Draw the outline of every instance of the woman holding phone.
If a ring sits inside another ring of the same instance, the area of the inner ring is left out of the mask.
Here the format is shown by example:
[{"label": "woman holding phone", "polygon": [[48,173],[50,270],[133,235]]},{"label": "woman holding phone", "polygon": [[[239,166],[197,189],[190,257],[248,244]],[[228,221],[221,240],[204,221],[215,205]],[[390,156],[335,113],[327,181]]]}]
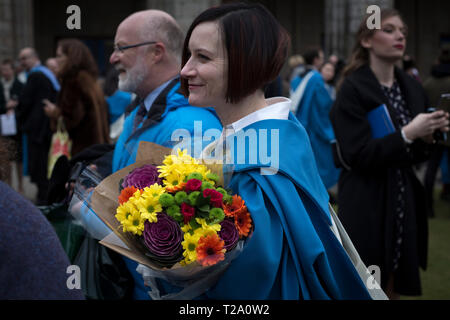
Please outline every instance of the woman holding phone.
[{"label": "woman holding phone", "polygon": [[[367,29],[367,18],[363,20],[356,36],[356,43],[349,64],[343,72],[343,78],[338,89],[336,101],[330,114],[338,145],[339,164],[343,167],[338,186],[339,192],[338,196],[339,216],[366,265],[377,265],[381,271],[381,285],[390,298],[398,298],[398,294],[409,295],[421,295],[419,267],[426,268],[427,252],[427,212],[423,188],[414,171],[414,165],[426,161],[434,142],[433,133],[437,131],[448,132],[449,115],[443,111],[427,113],[427,100],[421,85],[395,66],[405,53],[407,28],[399,13],[392,9],[381,10],[381,29]],[[385,121],[392,122],[392,132],[387,131],[381,136],[372,135],[376,128],[384,125]],[[369,118],[368,113],[374,111],[382,111],[380,118]]]}]

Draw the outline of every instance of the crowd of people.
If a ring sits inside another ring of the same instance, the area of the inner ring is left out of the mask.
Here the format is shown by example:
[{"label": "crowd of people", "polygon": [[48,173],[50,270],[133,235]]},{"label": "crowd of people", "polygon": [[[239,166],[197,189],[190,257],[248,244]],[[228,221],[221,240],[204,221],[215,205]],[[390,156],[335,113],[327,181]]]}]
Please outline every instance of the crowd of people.
[{"label": "crowd of people", "polygon": [[[380,286],[391,300],[403,295],[421,295],[420,268],[426,269],[428,240],[427,217],[434,216],[433,195],[437,173],[440,166],[443,188],[441,197],[448,200],[450,193],[449,148],[435,141],[449,132],[449,114],[441,110],[427,110],[439,105],[442,94],[450,92],[450,51],[443,49],[429,79],[422,81],[411,58],[405,56],[407,27],[399,12],[389,8],[381,11],[381,29],[368,29],[365,17],[356,35],[355,46],[347,62],[332,53],[325,60],[324,50],[314,46],[289,58],[290,36],[266,8],[258,4],[231,3],[208,9],[194,19],[185,38],[176,20],[167,13],[156,10],[139,11],[124,19],[117,28],[108,72],[104,84],[100,84],[98,67],[88,47],[81,40],[65,39],[57,43],[55,55],[43,65],[35,48],[24,48],[20,52],[17,65],[12,58],[1,62],[0,114],[14,116],[16,131],[0,140],[0,178],[11,185],[11,162],[16,161],[19,193],[23,193],[22,176],[27,174],[38,189],[35,206],[52,205],[51,190],[61,167],[49,173],[48,160],[53,134],[62,122],[71,140],[70,156],[87,164],[99,159],[107,163],[103,177],[135,163],[139,142],[147,141],[168,147],[173,146],[172,133],[182,128],[195,136],[195,122],[201,121],[202,134],[211,129],[223,130],[221,139],[203,147],[202,157],[244,130],[279,130],[279,171],[274,175],[260,174],[261,164],[236,162],[229,187],[244,198],[254,221],[255,229],[244,253],[234,261],[214,286],[199,298],[212,299],[375,299],[385,297],[368,289],[352,257],[360,256],[363,264],[377,266],[381,269]],[[24,220],[36,244],[27,249],[30,255],[16,255],[26,249],[27,241],[20,241],[8,251],[8,265],[0,261],[0,298],[83,299],[81,290],[69,290],[63,280],[69,261],[50,226],[32,205],[0,181],[0,225],[17,225],[16,219]],[[143,277],[146,268],[131,259],[121,257],[125,272],[132,284],[132,292],[127,298],[150,299]],[[41,291],[37,290],[39,283],[10,281],[18,271],[34,268],[30,261],[42,250],[39,268],[49,270],[43,279],[51,279]],[[59,178],[64,194],[58,201],[66,200],[73,186],[67,180],[76,163],[65,155],[66,171]],[[181,290],[166,281],[157,279],[161,292],[170,293]],[[23,238],[22,234],[0,230],[1,244],[8,237]],[[424,185],[417,176],[419,166],[426,168]],[[330,203],[336,205],[339,218],[332,214]],[[381,124],[386,118],[391,122],[387,127]],[[341,222],[347,233],[338,231]],[[288,71],[281,77],[284,65]]]}]

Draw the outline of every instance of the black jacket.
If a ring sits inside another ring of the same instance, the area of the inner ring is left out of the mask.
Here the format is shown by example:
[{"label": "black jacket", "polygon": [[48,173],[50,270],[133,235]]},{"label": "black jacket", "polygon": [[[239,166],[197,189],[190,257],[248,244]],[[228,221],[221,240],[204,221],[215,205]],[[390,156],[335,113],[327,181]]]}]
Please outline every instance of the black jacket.
[{"label": "black jacket", "polygon": [[[18,100],[24,85],[16,78],[15,78],[13,83],[10,89],[10,98],[15,99],[13,100]],[[4,95],[4,89],[2,84],[0,81],[0,114],[6,113],[6,103],[7,103],[6,99]]]},{"label": "black jacket", "polygon": [[[406,212],[404,238],[402,252],[403,259],[396,275],[395,289],[398,293],[414,295],[420,294],[419,264],[425,270],[427,257],[427,214],[423,187],[413,171],[413,165],[425,161],[429,155],[429,145],[419,140],[408,147],[403,140],[394,112],[371,69],[367,65],[358,69],[346,78],[337,94],[330,116],[341,154],[343,159],[351,169],[343,169],[338,184],[338,196],[339,216],[362,259],[368,265],[378,265],[381,269],[382,288],[386,286],[389,275],[392,271],[396,194],[396,169],[401,169],[406,185]],[[412,117],[426,110],[427,100],[423,89],[417,81],[409,77],[402,71],[396,68],[395,75]],[[382,104],[387,106],[397,131],[382,138],[373,140],[369,123],[366,118],[367,113]]]},{"label": "black jacket", "polygon": [[22,126],[22,130],[27,133],[31,142],[39,143],[42,144],[51,139],[51,133],[49,119],[44,111],[43,99],[47,99],[52,102],[56,102],[57,93],[49,79],[42,72],[34,72],[29,75],[26,83],[19,98],[19,104],[17,108],[17,113],[18,121]]}]

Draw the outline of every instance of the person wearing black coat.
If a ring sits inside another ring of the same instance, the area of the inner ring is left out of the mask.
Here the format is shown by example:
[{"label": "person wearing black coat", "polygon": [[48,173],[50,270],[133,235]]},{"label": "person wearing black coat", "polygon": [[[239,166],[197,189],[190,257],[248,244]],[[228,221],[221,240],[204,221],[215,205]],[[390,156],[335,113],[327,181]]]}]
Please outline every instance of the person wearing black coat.
[{"label": "person wearing black coat", "polygon": [[21,62],[29,73],[27,79],[25,86],[22,91],[17,108],[17,115],[22,126],[22,131],[27,135],[28,159],[28,169],[32,182],[36,183],[38,187],[37,204],[42,205],[46,204],[48,184],[47,174],[48,154],[51,140],[52,132],[50,128],[50,121],[44,111],[44,105],[43,100],[47,99],[51,101],[56,101],[57,93],[55,86],[46,74],[39,70],[33,71],[36,67],[40,67],[40,62],[35,52],[32,48],[26,48],[21,51],[20,56]]},{"label": "person wearing black coat", "polygon": [[[15,111],[18,103],[18,100],[24,85],[18,79],[14,74],[14,66],[13,61],[9,59],[2,60],[0,67],[0,115],[8,112]],[[15,116],[16,120],[16,126],[17,134],[13,136],[8,136],[7,138],[12,144],[12,150],[9,161],[15,161],[16,165],[18,180],[18,188],[19,192],[23,192],[22,177],[22,135],[20,129],[20,124],[17,120],[17,116]],[[11,184],[12,173],[11,172],[11,166],[9,166],[9,173],[6,179],[7,183]]]},{"label": "person wearing black coat", "polygon": [[[425,270],[427,263],[427,241],[428,237],[427,216],[427,208],[423,194],[424,190],[414,171],[413,166],[426,160],[429,155],[432,144],[432,134],[435,129],[448,130],[448,115],[441,112],[426,114],[427,100],[421,85],[394,65],[403,55],[406,42],[405,26],[397,11],[390,9],[381,11],[381,30],[369,30],[364,19],[357,35],[357,40],[351,61],[344,71],[335,102],[330,113],[331,120],[337,139],[336,164],[343,168],[338,185],[338,215],[365,264],[379,266],[381,273],[381,285],[391,299],[398,298],[398,294],[409,295],[421,295],[419,266]],[[367,118],[367,113],[383,104],[386,106],[396,131],[379,138],[373,138],[371,126]]]}]

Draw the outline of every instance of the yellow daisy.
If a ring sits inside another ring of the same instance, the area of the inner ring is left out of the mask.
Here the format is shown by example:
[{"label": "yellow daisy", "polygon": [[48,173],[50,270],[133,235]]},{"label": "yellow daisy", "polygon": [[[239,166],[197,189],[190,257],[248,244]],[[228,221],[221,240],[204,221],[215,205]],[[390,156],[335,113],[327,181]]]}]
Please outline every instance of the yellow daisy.
[{"label": "yellow daisy", "polygon": [[162,207],[158,200],[158,198],[150,196],[148,197],[142,197],[136,204],[137,207],[145,222],[145,220],[147,220],[152,223],[157,222],[157,213],[162,212]]},{"label": "yellow daisy", "polygon": [[175,188],[181,185],[183,182],[185,176],[175,172],[171,172],[168,176],[166,176],[163,182],[166,188],[170,189]]},{"label": "yellow daisy", "polygon": [[128,218],[133,212],[137,211],[136,207],[131,203],[129,202],[125,202],[116,209],[116,214],[115,216],[118,221],[123,225],[128,225],[129,223]]},{"label": "yellow daisy", "polygon": [[204,236],[212,234],[217,234],[221,229],[221,225],[219,224],[213,224],[209,225],[207,224],[205,219],[201,218],[196,218],[197,223],[201,225],[201,228],[196,229],[193,234],[197,233],[201,235],[202,236]]},{"label": "yellow daisy", "polygon": [[128,215],[127,222],[126,224],[122,224],[125,232],[130,232],[136,235],[136,234],[140,236],[144,230],[144,223],[145,221],[139,211],[135,210],[136,211],[132,211],[130,215]]},{"label": "yellow daisy", "polygon": [[145,187],[143,190],[143,192],[142,197],[146,198],[148,197],[152,197],[157,199],[158,200],[159,198],[165,191],[164,187],[160,186],[159,184],[155,183],[149,187]]},{"label": "yellow daisy", "polygon": [[185,263],[188,264],[192,262],[196,261],[197,257],[196,249],[198,241],[199,240],[201,235],[200,234],[196,234],[192,235],[189,233],[185,233],[184,236],[184,240],[182,244],[184,250],[183,255],[185,258]]}]

